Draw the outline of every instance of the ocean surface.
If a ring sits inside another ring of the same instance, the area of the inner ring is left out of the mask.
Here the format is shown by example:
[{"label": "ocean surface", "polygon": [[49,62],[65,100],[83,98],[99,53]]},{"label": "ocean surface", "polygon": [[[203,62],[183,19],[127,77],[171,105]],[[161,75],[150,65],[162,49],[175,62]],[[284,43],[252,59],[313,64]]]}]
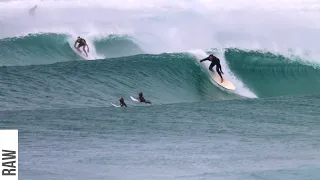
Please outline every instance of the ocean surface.
[{"label": "ocean surface", "polygon": [[[107,1],[61,0],[0,1],[0,129],[19,129],[19,180],[54,180],[59,179],[72,180],[218,180],[320,180],[320,55],[319,51],[320,27],[318,21],[320,17],[320,3],[316,1],[281,0],[275,1],[196,0],[154,1],[138,0],[134,1],[116,0]],[[208,68],[210,62],[198,62],[212,53],[220,59],[224,76],[236,86],[236,91],[228,91],[214,84],[210,79]],[[83,37],[88,43],[90,50],[88,60],[75,53],[73,44],[77,36]],[[146,99],[152,101],[152,106],[131,101],[130,96],[136,97],[142,91]],[[110,104],[118,104],[122,96],[129,107],[117,108]]]}]

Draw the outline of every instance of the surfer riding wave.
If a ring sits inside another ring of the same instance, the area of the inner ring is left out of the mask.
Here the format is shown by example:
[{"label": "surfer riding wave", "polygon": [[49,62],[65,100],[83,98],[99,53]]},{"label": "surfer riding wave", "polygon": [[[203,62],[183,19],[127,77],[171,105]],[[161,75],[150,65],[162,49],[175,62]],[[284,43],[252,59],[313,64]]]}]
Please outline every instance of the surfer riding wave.
[{"label": "surfer riding wave", "polygon": [[223,72],[221,68],[220,60],[216,57],[214,55],[210,54],[207,58],[200,60],[200,63],[207,60],[210,61],[211,61],[211,63],[209,67],[209,70],[212,71],[214,70],[212,69],[216,64],[216,70],[219,75],[221,78],[221,83],[223,83],[223,78],[221,74],[223,74]]},{"label": "surfer riding wave", "polygon": [[[88,56],[88,55],[85,49],[86,46],[88,50],[88,54],[89,52],[89,47],[86,42],[87,41],[79,36],[75,42],[74,45],[75,48],[81,53],[80,47],[84,47],[83,48],[84,53],[85,52],[87,58]],[[77,47],[76,46],[77,43],[79,43]]]}]

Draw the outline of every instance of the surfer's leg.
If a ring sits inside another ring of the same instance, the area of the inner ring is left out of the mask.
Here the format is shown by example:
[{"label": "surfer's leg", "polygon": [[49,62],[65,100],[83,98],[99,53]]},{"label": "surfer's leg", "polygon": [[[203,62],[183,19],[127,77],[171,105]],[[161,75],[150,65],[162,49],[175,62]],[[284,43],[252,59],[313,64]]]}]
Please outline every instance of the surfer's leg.
[{"label": "surfer's leg", "polygon": [[88,55],[85,49],[85,44],[83,47],[83,50],[85,53],[87,57]]},{"label": "surfer's leg", "polygon": [[222,77],[220,69],[218,65],[216,67],[217,74],[218,73],[221,78],[221,84],[223,81],[223,77]]},{"label": "surfer's leg", "polygon": [[127,107],[126,103],[123,102],[121,105],[122,108],[123,106]]},{"label": "surfer's leg", "polygon": [[80,46],[81,48],[82,44],[79,44],[77,48],[77,49],[81,54]]},{"label": "surfer's leg", "polygon": [[212,68],[216,65],[214,64],[216,63],[212,62],[209,67],[209,70],[212,71],[213,71]]}]

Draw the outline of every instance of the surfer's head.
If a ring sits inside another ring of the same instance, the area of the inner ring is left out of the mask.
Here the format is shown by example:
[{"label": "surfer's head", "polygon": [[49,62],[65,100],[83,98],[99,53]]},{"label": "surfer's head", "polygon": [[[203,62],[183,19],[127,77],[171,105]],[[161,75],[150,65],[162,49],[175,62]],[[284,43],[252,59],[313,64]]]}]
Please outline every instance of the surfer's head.
[{"label": "surfer's head", "polygon": [[139,94],[139,96],[140,98],[143,94],[141,91]]},{"label": "surfer's head", "polygon": [[214,57],[211,53],[209,56],[209,60],[213,60]]}]

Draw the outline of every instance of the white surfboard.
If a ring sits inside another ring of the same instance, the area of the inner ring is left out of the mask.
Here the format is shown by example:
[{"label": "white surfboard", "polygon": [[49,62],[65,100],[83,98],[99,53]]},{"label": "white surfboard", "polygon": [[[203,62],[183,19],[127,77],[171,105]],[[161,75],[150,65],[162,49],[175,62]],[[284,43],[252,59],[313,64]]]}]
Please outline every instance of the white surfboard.
[{"label": "white surfboard", "polygon": [[139,102],[139,100],[131,96],[129,97],[134,101]]},{"label": "white surfboard", "polygon": [[85,59],[88,60],[88,58],[82,51],[81,53],[77,51],[78,54]]},{"label": "white surfboard", "polygon": [[114,103],[109,103],[115,107],[121,107],[121,106],[113,104]]},{"label": "white surfboard", "polygon": [[221,78],[218,73],[214,71],[210,71],[210,74],[213,81],[220,86],[226,89],[231,90],[235,90],[236,88],[231,82],[224,77],[223,78],[223,83],[221,83]]},{"label": "white surfboard", "polygon": [[[139,100],[131,96],[130,97],[133,101],[141,103]],[[150,103],[146,103],[144,104],[153,105]],[[143,101],[143,103],[144,103],[144,102]]]},{"label": "white surfboard", "polygon": [[79,51],[76,50],[78,49],[72,48],[74,52],[83,58],[87,60],[89,60],[88,56],[87,58],[84,52],[82,50],[81,54]]}]

